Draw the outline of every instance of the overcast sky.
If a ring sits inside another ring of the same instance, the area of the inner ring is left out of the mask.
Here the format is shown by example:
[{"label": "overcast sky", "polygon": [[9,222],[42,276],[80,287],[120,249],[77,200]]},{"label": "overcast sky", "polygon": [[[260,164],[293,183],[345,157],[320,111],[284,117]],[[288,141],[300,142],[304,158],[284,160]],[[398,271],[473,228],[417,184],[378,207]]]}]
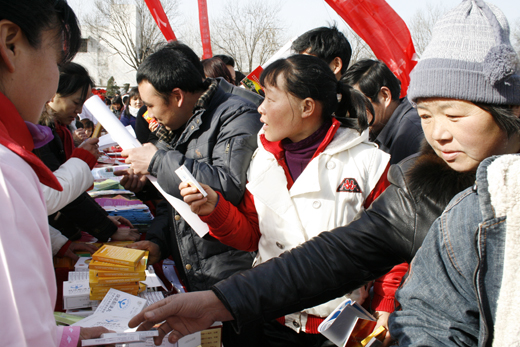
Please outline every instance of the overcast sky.
[{"label": "overcast sky", "polygon": [[[312,28],[320,26],[325,26],[329,23],[336,22],[341,29],[347,25],[344,22],[330,7],[324,0],[271,0],[282,4],[281,17],[285,24],[287,29],[286,33],[288,37],[296,36]],[[453,7],[460,2],[452,0],[386,0],[400,16],[408,23],[417,11],[422,9],[426,9],[428,4],[448,9]],[[520,20],[520,0],[490,0],[489,2],[497,5],[506,15],[512,27],[515,21]],[[198,28],[198,11],[197,0],[179,0],[179,6],[180,18],[187,20],[193,21],[196,28]],[[92,10],[92,5],[95,0],[68,0],[69,3],[79,16]],[[210,21],[218,15],[226,0],[207,0]],[[174,33],[182,35],[182,28],[177,28],[173,27]],[[183,39],[178,35],[181,40]]]}]

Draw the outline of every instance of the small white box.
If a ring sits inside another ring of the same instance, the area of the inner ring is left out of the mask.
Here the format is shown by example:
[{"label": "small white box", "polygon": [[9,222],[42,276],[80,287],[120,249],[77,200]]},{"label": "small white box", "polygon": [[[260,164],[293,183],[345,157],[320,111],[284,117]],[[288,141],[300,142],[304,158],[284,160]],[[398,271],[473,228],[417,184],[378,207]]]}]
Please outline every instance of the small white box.
[{"label": "small white box", "polygon": [[89,271],[89,264],[92,259],[91,257],[80,257],[78,261],[76,262],[75,267],[75,271]]},{"label": "small white box", "polygon": [[207,197],[207,193],[184,165],[181,166],[181,167],[176,170],[175,171],[175,172],[183,182],[185,182],[191,185],[191,186],[195,186],[203,196],[203,197]]},{"label": "small white box", "polygon": [[78,282],[73,282],[63,281],[63,309],[73,309],[91,307],[95,304],[90,300],[90,289],[88,281]]}]

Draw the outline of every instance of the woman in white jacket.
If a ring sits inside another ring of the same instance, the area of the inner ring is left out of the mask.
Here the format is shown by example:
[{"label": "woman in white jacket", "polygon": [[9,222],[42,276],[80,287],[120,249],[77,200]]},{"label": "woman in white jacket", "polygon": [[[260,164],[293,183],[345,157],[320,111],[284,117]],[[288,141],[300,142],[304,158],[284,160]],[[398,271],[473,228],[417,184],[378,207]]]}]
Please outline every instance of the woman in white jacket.
[{"label": "woman in white jacket", "polygon": [[[296,55],[274,62],[265,69],[260,79],[265,92],[265,99],[258,109],[264,125],[258,136],[258,148],[252,158],[248,172],[247,190],[240,205],[236,207],[206,185],[208,196],[204,199],[197,189],[184,183],[180,187],[184,199],[191,207],[210,226],[210,234],[222,242],[238,249],[250,251],[258,251],[255,265],[266,261],[310,239],[325,230],[348,224],[360,210],[368,206],[387,187],[386,174],[390,157],[368,141],[368,126],[366,114],[367,101],[363,96],[342,82],[338,82],[327,64],[317,58],[306,55]],[[264,326],[265,343],[271,346],[325,346],[328,342],[317,330],[318,325],[346,298],[338,298],[327,303],[282,317]],[[354,300],[363,300],[359,290],[348,295]],[[338,103],[338,93],[342,98]]]}]

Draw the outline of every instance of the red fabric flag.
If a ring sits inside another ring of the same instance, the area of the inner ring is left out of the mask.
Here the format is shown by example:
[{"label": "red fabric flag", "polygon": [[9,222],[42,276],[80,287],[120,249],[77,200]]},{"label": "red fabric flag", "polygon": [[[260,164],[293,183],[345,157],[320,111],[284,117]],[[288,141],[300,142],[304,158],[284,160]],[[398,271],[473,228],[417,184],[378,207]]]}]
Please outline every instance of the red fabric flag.
[{"label": "red fabric flag", "polygon": [[207,59],[212,57],[212,53],[210,35],[209,22],[208,17],[207,4],[206,0],[198,0],[199,16],[199,21],[200,27],[201,37],[203,52],[203,59]]},{"label": "red fabric flag", "polygon": [[325,0],[347,23],[371,48],[378,59],[382,60],[401,81],[401,97],[406,95],[409,83],[409,74],[417,62],[414,57],[415,51],[410,33],[405,23],[395,11],[387,4],[385,0]]},{"label": "red fabric flag", "polygon": [[146,3],[154,19],[167,41],[176,40],[175,35],[171,27],[168,19],[161,4],[160,0],[145,0]]}]

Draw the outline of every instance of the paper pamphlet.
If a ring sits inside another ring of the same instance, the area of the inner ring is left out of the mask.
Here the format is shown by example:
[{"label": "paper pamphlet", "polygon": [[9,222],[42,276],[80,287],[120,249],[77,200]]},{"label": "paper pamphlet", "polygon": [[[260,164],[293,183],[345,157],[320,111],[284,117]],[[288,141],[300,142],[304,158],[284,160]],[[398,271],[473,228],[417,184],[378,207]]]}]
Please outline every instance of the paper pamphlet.
[{"label": "paper pamphlet", "polygon": [[126,165],[109,166],[105,167],[95,168],[91,170],[93,177],[98,180],[105,179],[110,179],[115,177],[114,172],[122,170],[125,170],[130,168],[130,164],[124,164]]},{"label": "paper pamphlet", "polygon": [[375,322],[376,320],[373,316],[360,305],[357,303],[347,299],[334,310],[319,326],[318,331],[332,342],[338,346],[343,347],[347,344],[348,340],[354,329],[358,320],[361,319]]},{"label": "paper pamphlet", "polygon": [[[119,145],[121,148],[126,149],[141,147],[141,144],[126,130],[124,126],[97,95],[93,95],[84,103],[84,107],[102,124],[105,129]],[[165,192],[160,186],[155,177],[148,175],[147,177],[161,193],[164,197],[185,220],[201,238],[208,233],[209,229],[206,223],[202,222],[198,215],[194,214],[185,202]]]},{"label": "paper pamphlet", "polygon": [[[101,150],[114,146],[118,144],[117,141],[114,140],[110,134],[107,134],[100,137],[99,138],[98,147],[99,145],[99,150]],[[125,127],[130,134],[133,138],[137,138],[134,130],[132,126],[130,125],[129,125]]]},{"label": "paper pamphlet", "polygon": [[113,316],[131,318],[143,310],[146,305],[146,300],[130,294],[111,288],[96,310],[94,315],[103,314],[109,314]]}]

